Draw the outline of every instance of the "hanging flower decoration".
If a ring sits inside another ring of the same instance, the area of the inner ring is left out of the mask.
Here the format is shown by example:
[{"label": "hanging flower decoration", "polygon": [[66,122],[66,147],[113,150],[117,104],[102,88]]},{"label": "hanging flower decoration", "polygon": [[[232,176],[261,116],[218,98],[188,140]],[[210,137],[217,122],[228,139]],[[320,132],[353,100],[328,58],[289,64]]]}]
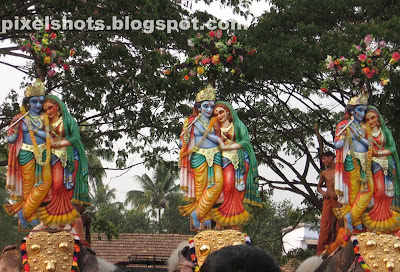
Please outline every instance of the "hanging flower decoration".
[{"label": "hanging flower decoration", "polygon": [[335,82],[344,85],[349,86],[354,92],[358,92],[361,87],[366,84],[370,85],[373,83],[377,83],[383,86],[387,85],[390,81],[390,71],[399,64],[400,56],[399,52],[393,52],[385,41],[377,41],[372,35],[368,34],[365,38],[360,41],[360,44],[352,46],[348,57],[333,57],[328,55],[325,61],[325,68],[329,75],[324,81],[321,88],[322,92],[327,93],[329,90],[329,86]]},{"label": "hanging flower decoration", "polygon": [[64,44],[67,38],[61,34],[51,30],[51,26],[47,26],[39,31],[35,33],[30,34],[29,39],[24,39],[19,41],[19,45],[21,46],[21,50],[30,54],[31,54],[40,65],[41,68],[44,69],[48,77],[54,76],[57,72],[70,71],[69,58],[74,56],[76,52],[75,48],[62,47],[61,44]]},{"label": "hanging flower decoration", "polygon": [[206,78],[215,77],[216,74],[225,73],[230,76],[237,77],[241,79],[245,77],[242,66],[246,57],[256,54],[256,50],[242,45],[238,40],[237,36],[233,35],[229,35],[220,29],[203,34],[198,33],[195,37],[188,39],[187,43],[190,48],[187,59],[182,63],[178,63],[172,67],[165,68],[162,73],[168,76],[178,73],[181,78],[185,81],[198,77],[201,78]]}]

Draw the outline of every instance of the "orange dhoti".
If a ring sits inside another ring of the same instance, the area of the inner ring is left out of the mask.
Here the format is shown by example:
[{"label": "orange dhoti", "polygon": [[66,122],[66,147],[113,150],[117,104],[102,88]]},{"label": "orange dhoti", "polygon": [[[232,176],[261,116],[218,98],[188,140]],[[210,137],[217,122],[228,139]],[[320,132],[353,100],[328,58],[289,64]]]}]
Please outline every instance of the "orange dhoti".
[{"label": "orange dhoti", "polygon": [[333,210],[338,202],[334,199],[324,199],[321,219],[320,226],[320,230],[317,247],[317,255],[320,255],[324,251],[326,246],[333,242],[338,229],[336,223],[337,221],[334,214]]}]

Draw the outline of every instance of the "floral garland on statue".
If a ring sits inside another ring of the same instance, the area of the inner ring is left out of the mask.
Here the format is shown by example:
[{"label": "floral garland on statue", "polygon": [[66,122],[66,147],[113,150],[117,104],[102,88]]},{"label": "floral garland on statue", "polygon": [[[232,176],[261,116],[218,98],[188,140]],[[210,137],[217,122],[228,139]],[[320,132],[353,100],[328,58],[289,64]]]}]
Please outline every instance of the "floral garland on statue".
[{"label": "floral garland on statue", "polygon": [[[36,139],[30,119],[29,120],[30,117],[24,119],[25,122],[28,128],[29,135],[33,145],[34,150],[33,152],[35,157],[36,163],[37,163],[42,166],[46,165],[50,163],[51,155],[51,142],[50,135],[49,122],[49,118],[47,114],[43,114],[45,124],[46,140],[46,159],[44,163],[42,160],[42,154],[40,154],[40,153]],[[20,110],[23,115],[26,114],[26,108],[22,106]]]},{"label": "floral garland on statue", "polygon": [[201,78],[205,77],[210,78],[212,73],[227,73],[242,79],[245,77],[241,67],[246,57],[256,54],[256,49],[252,49],[241,44],[236,35],[225,33],[220,29],[215,31],[211,31],[206,34],[197,33],[195,37],[188,39],[188,45],[191,50],[187,51],[189,55],[185,62],[177,64],[171,68],[167,68],[162,71],[164,75],[169,76],[178,73],[181,78],[185,81],[189,81],[195,78]]},{"label": "floral garland on statue", "polygon": [[348,57],[341,56],[339,57],[335,57],[328,55],[325,61],[326,72],[328,72],[328,76],[323,82],[321,89],[322,92],[326,93],[329,91],[330,87],[337,83],[341,85],[348,85],[353,91],[357,92],[361,86],[367,83],[377,83],[383,86],[387,85],[390,81],[390,71],[398,65],[400,58],[400,52],[393,52],[391,48],[385,40],[376,40],[372,35],[368,34],[358,45],[353,44]]},{"label": "floral garland on statue", "polygon": [[370,272],[372,271],[368,265],[364,260],[360,253],[359,244],[356,236],[352,236],[351,239],[351,240],[353,247],[354,252],[356,261],[360,263],[361,267],[366,271],[364,272]]},{"label": "floral garland on statue", "polygon": [[[187,147],[188,141],[183,141],[183,143],[180,151],[179,158],[180,163],[178,164],[180,165],[183,158],[197,151],[202,143],[203,143],[205,139],[213,128],[215,123],[216,123],[217,119],[216,117],[212,117],[207,128],[201,138],[194,147],[189,150],[185,152],[185,151]],[[188,125],[186,121],[183,129],[185,134],[189,134]]]},{"label": "floral garland on statue", "polygon": [[[19,40],[18,42],[21,47],[21,51],[26,52],[32,55],[41,65],[47,72],[47,76],[52,77],[58,72],[65,71],[69,71],[70,69],[68,58],[74,56],[77,51],[73,48],[69,48],[60,45],[64,43],[68,39],[59,32],[52,31],[50,24],[39,31],[35,33],[30,34],[28,39]],[[59,70],[56,69],[58,66]]]}]

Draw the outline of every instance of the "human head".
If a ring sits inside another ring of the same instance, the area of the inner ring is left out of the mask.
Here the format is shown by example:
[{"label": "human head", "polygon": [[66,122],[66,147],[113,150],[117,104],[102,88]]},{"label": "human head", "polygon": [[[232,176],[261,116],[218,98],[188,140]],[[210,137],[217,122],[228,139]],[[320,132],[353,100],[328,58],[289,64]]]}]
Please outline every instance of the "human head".
[{"label": "human head", "polygon": [[327,151],[322,154],[322,162],[326,167],[333,163],[335,158],[335,157],[334,153],[330,151]]},{"label": "human head", "polygon": [[44,112],[48,114],[49,118],[52,119],[56,117],[60,116],[60,108],[57,102],[54,100],[50,98],[46,98],[45,103],[44,101],[43,108]]},{"label": "human head", "polygon": [[229,109],[226,105],[221,103],[217,103],[214,110],[214,114],[217,118],[220,123],[222,123],[228,120],[231,122],[232,122],[232,116]]},{"label": "human head", "polygon": [[381,123],[379,119],[379,113],[374,109],[368,109],[368,110],[365,116],[365,122],[372,128],[378,126],[376,127],[381,127]]}]

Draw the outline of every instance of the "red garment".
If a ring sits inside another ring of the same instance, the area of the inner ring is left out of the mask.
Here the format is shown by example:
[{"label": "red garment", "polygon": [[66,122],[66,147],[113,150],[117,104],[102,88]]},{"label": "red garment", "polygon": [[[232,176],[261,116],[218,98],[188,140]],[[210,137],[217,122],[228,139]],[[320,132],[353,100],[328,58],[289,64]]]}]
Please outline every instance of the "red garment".
[{"label": "red garment", "polygon": [[[324,251],[326,246],[327,246],[335,240],[335,235],[332,235],[331,231],[333,224],[335,224],[336,219],[333,210],[337,202],[335,199],[324,199],[321,219],[320,226],[320,231],[318,240],[317,251],[317,255],[320,255]],[[338,230],[337,226],[335,226],[335,234],[336,234]]]},{"label": "red garment", "polygon": [[[53,180],[51,190],[52,188],[52,197],[50,203],[46,206],[46,210],[49,215],[56,215],[60,216],[71,213],[74,209],[71,203],[71,200],[74,192],[73,188],[69,190],[65,188],[64,183],[64,168],[59,160],[55,165],[52,166],[52,174]],[[78,167],[78,161],[75,160],[75,170],[73,174],[73,181],[75,181],[75,177]]]},{"label": "red garment", "polygon": [[[243,200],[245,194],[245,190],[241,191],[238,191],[235,186],[235,170],[232,163],[224,168],[223,172],[224,180],[223,191],[224,197],[224,201],[219,210],[221,214],[227,217],[238,215],[244,212]],[[243,180],[246,182],[249,165],[247,162],[245,163],[246,171]]]}]

